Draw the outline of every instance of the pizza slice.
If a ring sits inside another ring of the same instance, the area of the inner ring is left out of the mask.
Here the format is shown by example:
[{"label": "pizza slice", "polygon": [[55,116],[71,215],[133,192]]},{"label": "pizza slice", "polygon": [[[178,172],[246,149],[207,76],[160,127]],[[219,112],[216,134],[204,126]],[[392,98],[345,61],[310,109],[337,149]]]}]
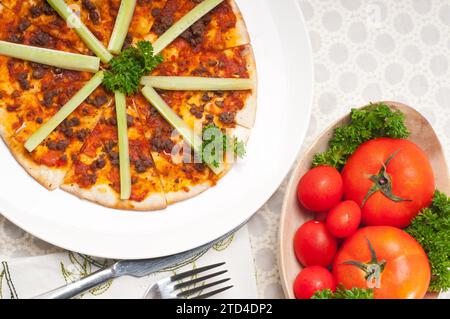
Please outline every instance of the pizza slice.
[{"label": "pizza slice", "polygon": [[21,33],[27,31],[30,27],[36,30],[35,34],[32,39],[32,45],[61,50],[68,52],[87,54],[92,54],[88,48],[76,33],[72,27],[67,24],[45,0],[30,0],[26,1],[18,0],[0,0],[2,7],[2,21],[6,19],[15,21],[12,25],[6,24],[7,28],[14,26],[17,29],[11,33],[11,38],[7,41],[18,43],[22,43],[21,38]]},{"label": "pizza slice", "polygon": [[[194,50],[221,50],[250,43],[249,38],[243,18],[236,4],[233,0],[225,0],[193,25],[180,36],[175,42],[185,42],[191,46]],[[174,24],[201,2],[196,0],[168,0],[162,10],[154,12],[155,21],[151,30],[150,41],[155,36],[161,36],[165,32]]]},{"label": "pizza slice", "polygon": [[[152,107],[149,103],[141,94],[134,96],[134,102],[146,129],[145,136],[151,148],[151,152],[155,165],[160,177],[168,204],[170,204],[191,198],[213,186],[216,185],[217,181],[227,173],[234,162],[226,163],[222,174],[216,174],[199,158],[195,156],[191,148],[185,143],[180,135],[169,123],[164,120],[156,109]],[[221,129],[226,129],[214,116],[206,116],[201,120],[181,112],[178,114],[194,130],[208,127],[212,125]],[[245,143],[248,139],[249,135],[249,130],[241,127],[233,126],[229,126],[227,133],[231,136],[235,136]],[[176,111],[181,110],[177,106],[171,105]]]},{"label": "pizza slice", "polygon": [[80,152],[76,155],[72,169],[66,177],[64,183],[61,188],[81,198],[96,202],[102,205],[113,208],[144,210],[154,210],[166,207],[166,202],[160,179],[152,159],[150,147],[145,137],[144,129],[133,104],[133,98],[127,98],[127,117],[131,174],[131,196],[129,200],[120,200],[120,181],[119,158],[116,116],[114,107],[110,107],[105,110],[100,120],[92,132],[87,138]]},{"label": "pizza slice", "polygon": [[[76,155],[99,118],[102,111],[105,107],[111,104],[111,98],[99,87],[88,99],[84,102],[66,119],[31,153],[24,148],[24,142],[44,123],[54,114],[41,104],[47,102],[26,94],[19,98],[14,105],[23,105],[15,112],[10,112],[6,109],[6,114],[2,114],[2,122],[7,134],[2,136],[8,145],[12,153],[27,172],[45,187],[52,190],[57,188],[62,182],[64,177],[71,166],[75,155]],[[68,99],[67,94],[73,92],[66,91],[54,97],[53,103],[57,103],[58,99]],[[71,86],[75,90],[77,90],[75,86]]]},{"label": "pizza slice", "polygon": [[184,108],[184,113],[190,112],[193,116],[200,118],[209,114],[216,116],[223,125],[237,124],[249,128],[253,127],[256,114],[256,98],[257,94],[256,83],[256,69],[253,52],[251,46],[246,45],[235,47],[221,51],[207,51],[195,52],[191,51],[187,48],[179,49],[179,55],[168,58],[153,71],[152,75],[159,76],[185,76],[225,78],[238,78],[251,79],[254,83],[254,89],[241,91],[191,92],[175,91],[164,91],[165,98],[169,100],[178,101],[175,103],[169,102],[169,105],[177,105]]}]

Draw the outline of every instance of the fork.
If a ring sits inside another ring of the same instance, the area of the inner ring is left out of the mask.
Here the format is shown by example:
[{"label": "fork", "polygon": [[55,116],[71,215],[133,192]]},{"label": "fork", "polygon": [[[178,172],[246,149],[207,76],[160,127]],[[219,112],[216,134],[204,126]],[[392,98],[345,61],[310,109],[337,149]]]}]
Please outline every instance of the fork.
[{"label": "fork", "polygon": [[188,271],[165,278],[157,282],[151,286],[144,295],[144,299],[183,299],[200,292],[201,294],[190,299],[205,299],[211,297],[227,290],[233,287],[232,285],[203,293],[203,291],[220,285],[230,280],[230,278],[221,279],[213,282],[207,283],[207,280],[214,278],[227,273],[227,270],[224,270],[209,274],[183,282],[180,281],[189,277],[196,276],[209,270],[211,270],[224,265],[226,263],[224,262],[203,267]]}]

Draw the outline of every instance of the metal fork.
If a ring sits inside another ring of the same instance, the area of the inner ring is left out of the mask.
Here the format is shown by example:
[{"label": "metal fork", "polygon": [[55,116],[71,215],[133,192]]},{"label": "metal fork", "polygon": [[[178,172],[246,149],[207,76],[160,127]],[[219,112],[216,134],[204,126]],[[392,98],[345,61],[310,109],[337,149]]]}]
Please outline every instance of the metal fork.
[{"label": "metal fork", "polygon": [[[199,268],[181,273],[161,280],[152,285],[147,291],[144,296],[144,299],[183,299],[211,288],[222,284],[230,280],[230,278],[221,279],[213,282],[207,283],[207,280],[214,278],[227,273],[227,269],[183,282],[180,281],[189,277],[196,276],[202,273],[224,265],[224,262]],[[205,299],[225,291],[233,287],[234,286],[227,286],[215,290],[206,292],[200,295],[194,297],[191,299]]]}]

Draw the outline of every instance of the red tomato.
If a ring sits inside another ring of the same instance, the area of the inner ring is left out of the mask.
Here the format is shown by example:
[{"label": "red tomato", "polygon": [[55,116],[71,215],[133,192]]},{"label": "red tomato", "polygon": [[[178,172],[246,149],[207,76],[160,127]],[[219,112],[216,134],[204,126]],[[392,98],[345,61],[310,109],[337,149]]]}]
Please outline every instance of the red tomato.
[{"label": "red tomato", "polygon": [[415,239],[405,232],[397,228],[389,226],[371,226],[360,229],[343,243],[335,258],[332,272],[337,283],[343,284],[348,290],[355,287],[362,288],[373,288],[375,299],[402,299],[423,298],[427,291],[430,280],[430,268],[427,256],[423,249]]},{"label": "red tomato", "polygon": [[385,225],[403,228],[409,225],[413,218],[418,214],[421,209],[430,205],[434,194],[435,186],[433,172],[429,161],[425,153],[416,145],[410,141],[401,139],[379,138],[367,142],[361,145],[349,159],[342,172],[345,194],[346,199],[354,200],[362,209],[362,222],[366,225]]},{"label": "red tomato", "polygon": [[332,261],[337,249],[337,241],[329,232],[323,222],[313,221],[308,221],[301,226],[296,232],[294,240],[294,250],[297,258],[300,263],[305,266],[322,266],[326,267],[331,264]]},{"label": "red tomato", "polygon": [[341,176],[337,169],[329,166],[319,166],[308,171],[301,179],[298,186],[298,198],[301,204],[307,209],[316,212],[323,212],[327,211],[339,203],[343,195],[343,185]]},{"label": "red tomato", "polygon": [[298,275],[294,283],[294,294],[297,299],[309,299],[313,296],[316,291],[321,291],[327,289],[334,291],[336,286],[334,279],[332,275],[326,268],[319,266],[311,266],[303,269]]},{"label": "red tomato", "polygon": [[334,237],[340,238],[344,238],[349,236],[353,234],[358,228],[360,224],[361,220],[361,211],[359,206],[353,201],[349,200],[340,203],[329,212],[326,219],[326,224],[327,228]]}]

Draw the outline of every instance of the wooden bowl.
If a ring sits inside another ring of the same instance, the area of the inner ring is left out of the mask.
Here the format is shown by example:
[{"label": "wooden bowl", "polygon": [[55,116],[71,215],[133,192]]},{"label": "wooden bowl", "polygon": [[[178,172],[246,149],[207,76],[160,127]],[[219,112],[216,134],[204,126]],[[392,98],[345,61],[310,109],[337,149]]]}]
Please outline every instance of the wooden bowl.
[{"label": "wooden bowl", "polygon": [[[279,234],[279,265],[281,281],[284,293],[286,297],[291,299],[295,298],[293,291],[293,284],[296,277],[302,268],[301,264],[296,259],[293,247],[293,241],[296,230],[304,223],[309,220],[313,219],[314,214],[301,207],[297,199],[297,185],[300,179],[310,168],[314,154],[325,151],[328,146],[328,142],[333,135],[334,129],[350,122],[350,115],[347,115],[337,121],[322,133],[306,152],[298,163],[289,181],[283,203]],[[406,105],[395,102],[383,102],[391,107],[400,111],[405,114],[406,120],[406,124],[411,134],[409,139],[418,145],[429,157],[435,176],[436,188],[448,194],[450,193],[450,182],[448,169],[442,147],[436,134],[429,122],[418,112],[414,109]],[[436,294],[430,294],[426,297],[436,297]]]}]

